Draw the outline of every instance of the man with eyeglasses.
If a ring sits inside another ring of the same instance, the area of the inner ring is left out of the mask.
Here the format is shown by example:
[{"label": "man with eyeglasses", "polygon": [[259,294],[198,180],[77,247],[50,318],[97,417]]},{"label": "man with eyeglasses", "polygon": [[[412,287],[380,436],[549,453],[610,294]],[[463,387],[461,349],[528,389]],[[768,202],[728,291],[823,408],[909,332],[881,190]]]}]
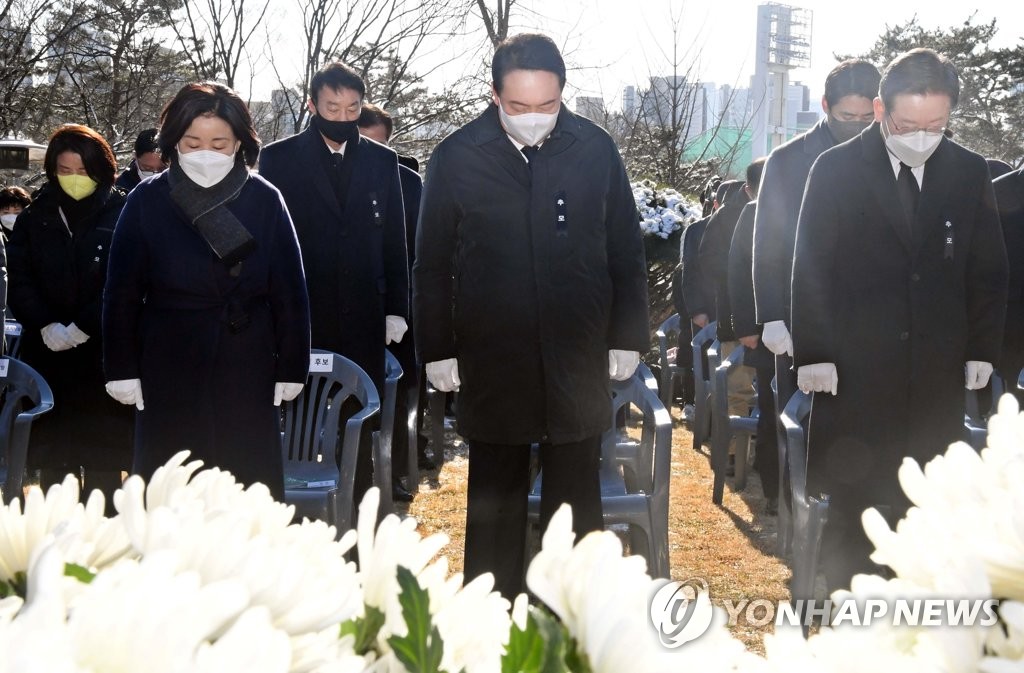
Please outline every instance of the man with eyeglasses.
[{"label": "man with eyeglasses", "polygon": [[[279,189],[292,217],[300,245],[309,293],[312,347],[341,354],[361,366],[382,394],[385,371],[385,345],[400,341],[406,331],[409,306],[409,279],[403,199],[396,152],[359,135],[358,124],[366,89],[357,71],[342,63],[328,63],[312,77],[307,107],[311,115],[309,127],[303,132],[271,144],[261,150],[259,161],[260,174]],[[371,482],[372,461],[369,435],[361,441],[355,478],[354,501],[358,505]],[[350,411],[342,406],[343,417]]]},{"label": "man with eyeglasses", "polygon": [[906,456],[923,465],[964,435],[965,390],[984,387],[1000,354],[1007,295],[1007,260],[986,160],[945,137],[950,115],[958,100],[960,87],[956,67],[945,57],[929,49],[915,49],[896,57],[884,72],[874,107],[875,122],[855,140],[823,153],[811,169],[798,223],[792,281],[792,335],[799,388],[815,394],[809,433],[808,494],[829,494],[831,507],[820,554],[830,591],[848,585],[852,574],[875,570],[867,557],[872,549],[859,520],[864,509],[875,506],[893,525],[910,505],[899,487],[897,472]]}]

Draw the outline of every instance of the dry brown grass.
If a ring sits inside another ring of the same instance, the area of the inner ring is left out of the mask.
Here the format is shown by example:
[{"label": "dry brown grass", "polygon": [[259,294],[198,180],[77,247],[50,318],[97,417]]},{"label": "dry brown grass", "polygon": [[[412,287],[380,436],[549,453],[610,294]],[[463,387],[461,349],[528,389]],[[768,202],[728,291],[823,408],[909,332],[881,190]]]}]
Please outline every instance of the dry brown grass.
[{"label": "dry brown grass", "polygon": [[[711,503],[712,477],[706,446],[702,453],[692,450],[692,434],[679,422],[677,409],[674,429],[669,531],[670,560],[673,579],[702,578],[707,581],[714,600],[766,599],[773,602],[789,599],[787,584],[789,571],[784,562],[774,555],[776,540],[775,517],[766,517],[759,479],[751,467],[745,492],[737,493],[727,486],[722,508]],[[443,532],[451,538],[443,553],[448,556],[451,572],[462,571],[468,461],[465,446],[456,434],[445,432],[447,461],[440,472],[422,473],[419,493],[407,512],[417,518],[422,534]],[[763,635],[773,627],[756,628],[741,621],[731,630],[751,650],[763,652]]]}]

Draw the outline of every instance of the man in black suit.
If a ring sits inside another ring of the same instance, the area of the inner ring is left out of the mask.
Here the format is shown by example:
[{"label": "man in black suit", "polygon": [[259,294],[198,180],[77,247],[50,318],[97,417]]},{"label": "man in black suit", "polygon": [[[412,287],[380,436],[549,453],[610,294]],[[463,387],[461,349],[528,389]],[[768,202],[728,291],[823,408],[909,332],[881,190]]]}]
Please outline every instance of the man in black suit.
[{"label": "man in black suit", "polygon": [[[409,277],[403,200],[396,152],[359,135],[357,124],[366,88],[358,73],[342,63],[329,63],[312,77],[308,107],[311,117],[309,127],[301,133],[266,146],[260,154],[260,173],[281,191],[293,220],[302,252],[310,301],[312,346],[341,354],[357,363],[370,376],[379,391],[383,390],[386,344],[400,341],[407,329],[409,302]],[[357,504],[370,484],[372,467],[369,442],[364,441],[360,449],[354,496]]]},{"label": "man in black suit", "polygon": [[795,233],[807,176],[814,161],[824,151],[855,136],[870,124],[873,117],[872,101],[878,90],[880,75],[875,65],[863,60],[851,59],[838,64],[827,76],[821,104],[826,116],[810,130],[773,150],[765,167],[755,216],[753,254],[753,275],[757,323],[764,326],[761,341],[776,357],[780,412],[796,388],[796,377],[792,367],[792,342],[787,324],[790,306],[789,296]]},{"label": "man in black suit", "polygon": [[898,467],[907,456],[923,465],[963,436],[965,389],[983,388],[1000,356],[1007,296],[1007,259],[986,160],[945,137],[950,115],[959,98],[959,77],[951,61],[929,49],[914,49],[896,58],[885,70],[874,106],[875,122],[855,139],[822,153],[811,169],[798,223],[793,266],[791,323],[798,387],[815,394],[809,434],[808,494],[829,493],[831,503],[821,555],[830,590],[847,586],[853,573],[873,570],[868,556],[872,548],[860,525],[862,510],[874,506],[894,523],[909,507],[897,480]]},{"label": "man in black suit", "polygon": [[997,368],[1006,384],[1006,390],[1015,394],[1019,400],[1024,401],[1024,393],[1017,388],[1017,380],[1024,363],[1024,169],[1020,168],[996,178],[993,184],[1007,252],[1009,273],[1007,312],[1001,360]]},{"label": "man in black suit", "polygon": [[[397,501],[410,502],[414,497],[400,480],[407,475],[408,443],[407,421],[410,403],[420,398],[419,392],[424,380],[416,361],[413,330],[411,328],[400,342],[389,347],[403,368],[403,375],[399,382],[396,404],[395,425],[392,443],[393,499]],[[408,262],[410,270],[414,261],[415,235],[422,189],[422,179],[412,165],[418,165],[414,158],[398,155],[399,169],[405,216]],[[364,103],[358,121],[360,135],[388,147],[394,128],[394,121],[387,111],[371,103]],[[420,465],[426,467],[429,460],[420,452]],[[422,419],[421,406],[417,405],[417,427]]]}]

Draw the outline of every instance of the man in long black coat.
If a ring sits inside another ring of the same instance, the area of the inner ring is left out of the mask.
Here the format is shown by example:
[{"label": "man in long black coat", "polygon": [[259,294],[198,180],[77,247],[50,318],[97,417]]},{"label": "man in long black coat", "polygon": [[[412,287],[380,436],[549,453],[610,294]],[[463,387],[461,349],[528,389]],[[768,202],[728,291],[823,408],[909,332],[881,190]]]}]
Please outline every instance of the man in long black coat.
[{"label": "man in long black coat", "polygon": [[928,49],[915,49],[896,58],[886,69],[874,105],[876,122],[857,138],[823,153],[811,168],[796,235],[792,288],[792,317],[794,356],[800,389],[816,392],[809,433],[808,494],[827,493],[832,498],[822,551],[823,567],[831,589],[847,585],[853,573],[872,569],[867,557],[871,549],[859,522],[862,510],[873,505],[893,519],[901,517],[908,504],[900,489],[896,473],[905,456],[924,464],[963,436],[965,385],[970,389],[984,388],[1000,353],[1007,292],[1007,259],[985,159],[943,137],[949,115],[959,96],[959,77],[949,60]]},{"label": "man in long black coat", "polygon": [[[383,392],[386,344],[400,340],[407,328],[409,290],[404,212],[396,152],[359,135],[357,124],[366,87],[356,71],[340,63],[329,63],[313,77],[308,105],[312,118],[304,132],[269,145],[260,152],[260,174],[281,191],[293,220],[302,253],[310,304],[312,347],[339,353],[355,362],[371,377],[379,392]],[[357,504],[370,484],[371,454],[368,438],[364,438],[359,451],[354,497]]]},{"label": "man in long black coat", "polygon": [[1007,312],[1001,360],[997,369],[1005,381],[1008,391],[1013,391],[1021,397],[1016,385],[1019,374],[1024,365],[1024,169],[1017,169],[996,179],[993,184],[1007,252],[1009,273]]},{"label": "man in long black coat", "polygon": [[456,421],[470,446],[465,571],[468,578],[493,571],[497,589],[510,599],[522,589],[530,445],[539,442],[543,482],[541,525],[563,501],[572,505],[576,535],[603,528],[598,473],[601,434],[611,425],[609,377],[628,378],[649,344],[646,267],[635,203],[623,165],[609,134],[560,105],[566,69],[555,44],[544,36],[524,33],[499,45],[492,62],[494,105],[439,144],[428,164],[413,273],[414,314],[418,353],[430,381],[442,391],[461,386]]},{"label": "man in long black coat", "polygon": [[792,366],[792,345],[788,327],[793,250],[799,212],[807,177],[813,162],[824,151],[855,136],[873,120],[872,100],[877,93],[880,75],[875,65],[863,60],[852,59],[839,63],[827,76],[821,105],[827,116],[808,131],[773,150],[765,167],[759,194],[754,226],[753,275],[757,322],[764,326],[763,344],[776,355],[779,405],[783,408],[796,388],[796,378]]}]

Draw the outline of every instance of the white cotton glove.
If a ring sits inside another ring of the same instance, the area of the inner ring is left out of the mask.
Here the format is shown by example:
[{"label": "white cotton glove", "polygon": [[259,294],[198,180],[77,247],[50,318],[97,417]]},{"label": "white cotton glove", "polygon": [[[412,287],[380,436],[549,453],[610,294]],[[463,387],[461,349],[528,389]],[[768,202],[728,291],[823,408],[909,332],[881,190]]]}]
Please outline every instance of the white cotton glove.
[{"label": "white cotton glove", "polygon": [[639,363],[639,352],[611,349],[609,352],[609,375],[611,379],[619,381],[625,380],[632,376],[636,369]]},{"label": "white cotton glove", "polygon": [[72,322],[66,328],[67,333],[72,341],[74,346],[83,345],[90,337],[79,328]]},{"label": "white cotton glove", "polygon": [[276,382],[274,393],[274,406],[280,406],[283,401],[290,401],[296,398],[301,392],[304,387],[304,383]]},{"label": "white cotton glove", "polygon": [[388,315],[385,317],[386,327],[386,346],[395,343],[400,343],[408,328],[407,324],[404,318],[400,316]]},{"label": "white cotton glove", "polygon": [[976,390],[984,388],[988,383],[994,367],[991,363],[979,361],[967,361],[965,366],[966,382],[966,389],[971,390]]},{"label": "white cotton glove", "polygon": [[107,382],[105,387],[108,394],[120,403],[128,405],[134,404],[140,412],[144,409],[141,380],[137,379],[120,380]]},{"label": "white cotton glove", "polygon": [[461,384],[458,369],[458,363],[456,357],[444,360],[426,363],[425,368],[426,376],[433,387],[439,391],[446,392],[458,391]]},{"label": "white cotton glove", "polygon": [[792,357],[793,353],[793,345],[791,336],[783,320],[776,320],[764,324],[761,339],[762,343],[774,354],[778,356],[785,354]]},{"label": "white cotton glove", "polygon": [[834,395],[837,394],[837,388],[838,378],[835,363],[820,363],[798,367],[797,373],[797,385],[800,390],[806,393],[813,392],[828,392]]},{"label": "white cotton glove", "polygon": [[42,338],[46,346],[51,350],[56,352],[70,349],[77,345],[67,328],[62,324],[55,322],[49,324],[41,329]]}]

